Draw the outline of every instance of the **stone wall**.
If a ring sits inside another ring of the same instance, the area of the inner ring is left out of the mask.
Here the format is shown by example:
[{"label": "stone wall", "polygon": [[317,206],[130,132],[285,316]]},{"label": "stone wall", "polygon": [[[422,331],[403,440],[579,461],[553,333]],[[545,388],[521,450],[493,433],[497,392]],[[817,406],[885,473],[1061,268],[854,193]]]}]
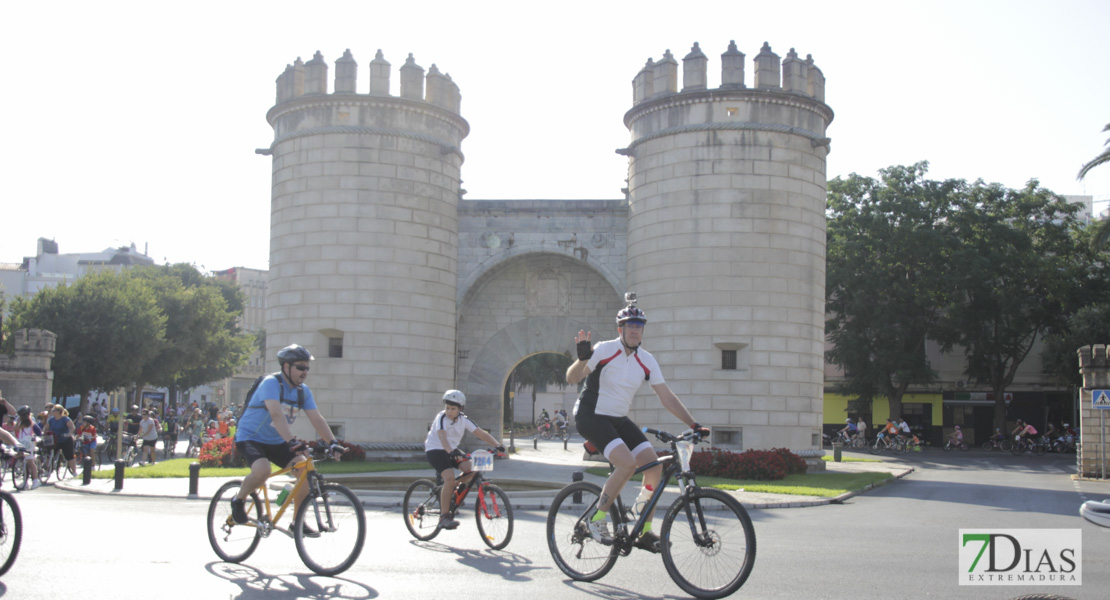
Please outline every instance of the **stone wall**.
[{"label": "stone wall", "polygon": [[29,405],[35,413],[42,410],[52,397],[53,372],[51,366],[55,351],[56,336],[53,332],[37,329],[21,329],[13,333],[14,339],[15,353],[14,357],[0,354],[0,390],[4,399],[17,408],[22,405]]},{"label": "stone wall", "polygon": [[1083,388],[1080,395],[1081,403],[1080,409],[1079,430],[1081,442],[1077,449],[1077,466],[1080,476],[1090,478],[1105,478],[1110,472],[1110,461],[1107,457],[1107,452],[1110,448],[1110,437],[1107,433],[1107,427],[1110,427],[1110,409],[1097,409],[1093,407],[1092,390],[1110,390],[1110,361],[1108,357],[1106,345],[1084,346],[1078,350],[1080,369],[1083,378]]}]

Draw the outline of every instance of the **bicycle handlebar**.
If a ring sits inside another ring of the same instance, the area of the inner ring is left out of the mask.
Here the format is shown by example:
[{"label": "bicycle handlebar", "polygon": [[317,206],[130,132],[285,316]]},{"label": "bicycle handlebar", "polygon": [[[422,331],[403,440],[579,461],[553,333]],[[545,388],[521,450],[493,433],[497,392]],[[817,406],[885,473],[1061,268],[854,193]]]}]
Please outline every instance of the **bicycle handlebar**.
[{"label": "bicycle handlebar", "polygon": [[647,427],[642,427],[642,432],[654,435],[663,442],[670,443],[678,441],[690,441],[696,444],[704,441],[702,435],[691,429],[685,431],[681,434],[677,436],[668,432],[654,429]]}]

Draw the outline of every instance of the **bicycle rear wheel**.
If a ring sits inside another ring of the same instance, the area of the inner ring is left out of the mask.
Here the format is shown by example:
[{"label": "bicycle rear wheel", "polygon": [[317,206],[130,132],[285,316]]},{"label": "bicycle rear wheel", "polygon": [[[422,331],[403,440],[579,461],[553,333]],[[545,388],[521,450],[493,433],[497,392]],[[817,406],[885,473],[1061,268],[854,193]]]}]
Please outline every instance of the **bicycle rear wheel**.
[{"label": "bicycle rear wheel", "polygon": [[479,533],[484,543],[492,549],[499,550],[507,546],[512,537],[514,520],[512,507],[507,496],[501,488],[493,484],[487,483],[481,483],[479,497],[475,502],[475,514]]},{"label": "bicycle rear wheel", "polygon": [[406,491],[403,501],[403,514],[406,526],[410,533],[417,539],[424,541],[431,540],[440,532],[439,523],[442,514],[440,498],[435,481],[420,479],[412,483]]},{"label": "bicycle rear wheel", "polygon": [[686,592],[698,598],[716,599],[730,595],[742,586],[752,571],[756,554],[756,540],[754,528],[748,514],[741,504],[731,496],[719,490],[699,488],[689,496],[680,497],[672,504],[664,518],[660,534],[664,565],[675,583]]},{"label": "bicycle rear wheel", "polygon": [[54,472],[56,476],[56,480],[60,482],[76,474],[69,470],[68,462],[60,451],[55,458],[54,467]]},{"label": "bicycle rear wheel", "polygon": [[[568,576],[577,581],[594,581],[602,577],[612,569],[618,557],[619,549],[615,546],[606,546],[591,538],[587,529],[588,519],[594,514],[601,491],[600,486],[587,482],[575,482],[563,488],[553,500],[547,519],[547,543],[553,559],[559,568]],[[619,523],[615,503],[610,510],[610,524]],[[581,495],[578,500],[574,495]]]},{"label": "bicycle rear wheel", "polygon": [[353,492],[344,486],[333,483],[323,483],[319,495],[312,495],[300,503],[294,524],[294,537],[299,555],[306,566],[319,575],[334,576],[348,569],[357,559],[364,545],[366,532],[365,516],[361,502]]},{"label": "bicycle rear wheel", "polygon": [[[236,524],[232,518],[230,501],[237,495],[241,487],[242,480],[226,482],[214,495],[208,510],[207,528],[210,544],[217,555],[226,562],[238,563],[249,557],[255,550],[261,538],[261,531],[255,523]],[[252,493],[245,503],[246,514],[257,521],[262,515],[262,507],[257,493]]]},{"label": "bicycle rear wheel", "polygon": [[22,531],[21,513],[15,498],[6,492],[0,491],[0,576],[4,575],[11,567],[16,559],[21,545]]}]

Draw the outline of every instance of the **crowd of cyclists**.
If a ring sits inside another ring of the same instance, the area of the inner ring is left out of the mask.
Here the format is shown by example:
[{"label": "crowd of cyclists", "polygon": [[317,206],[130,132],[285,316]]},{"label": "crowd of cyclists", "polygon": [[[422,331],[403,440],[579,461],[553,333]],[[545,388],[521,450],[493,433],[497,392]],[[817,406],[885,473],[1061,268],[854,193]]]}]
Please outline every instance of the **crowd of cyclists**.
[{"label": "crowd of cyclists", "polygon": [[[1015,427],[1007,432],[1000,428],[995,428],[994,434],[980,444],[984,450],[997,449],[1007,451],[1018,449],[1040,454],[1047,452],[1075,452],[1079,437],[1077,431],[1067,422],[1058,426],[1050,422],[1044,432],[1040,432],[1032,425],[1018,418]],[[853,421],[850,417],[846,419],[844,427],[836,431],[829,441],[838,441],[846,446],[862,448],[882,443],[883,439],[898,444],[923,447],[927,445],[920,436],[915,434],[905,418],[888,418],[883,426],[879,428],[874,438],[868,438],[868,424],[861,417]],[[959,424],[942,440],[946,448],[969,449],[963,430]]]}]

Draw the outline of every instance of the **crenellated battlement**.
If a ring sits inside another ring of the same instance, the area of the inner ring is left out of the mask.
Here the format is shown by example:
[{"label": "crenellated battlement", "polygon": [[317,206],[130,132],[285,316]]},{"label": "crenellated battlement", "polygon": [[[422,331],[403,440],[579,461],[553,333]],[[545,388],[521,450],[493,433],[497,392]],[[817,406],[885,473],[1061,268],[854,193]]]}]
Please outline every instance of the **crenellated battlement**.
[{"label": "crenellated battlement", "polygon": [[[460,111],[461,95],[458,87],[452,80],[449,74],[441,73],[434,63],[425,75],[425,69],[417,64],[411,52],[399,72],[399,97],[412,100],[423,101],[456,114]],[[304,63],[299,56],[276,80],[276,105],[304,97],[328,95],[328,76],[329,66],[321,52],[317,51],[309,62]],[[335,71],[332,95],[357,95],[358,64],[348,48],[341,57],[335,61]],[[367,96],[389,97],[390,84],[390,64],[379,49],[369,67],[369,87]]]},{"label": "crenellated battlement", "polygon": [[[825,79],[821,70],[815,65],[810,54],[803,61],[792,47],[784,60],[765,41],[758,54],[754,57],[753,84],[751,89],[786,93],[809,97],[823,103],[825,98]],[[675,94],[708,91],[708,59],[696,41],[691,50],[682,60],[682,89],[678,88],[678,62],[668,49],[658,63],[651,57],[633,80],[633,104],[637,105],[643,102]],[[744,62],[745,55],[737,49],[735,41],[731,41],[727,49],[721,56],[721,90],[750,89],[745,85]]]}]

